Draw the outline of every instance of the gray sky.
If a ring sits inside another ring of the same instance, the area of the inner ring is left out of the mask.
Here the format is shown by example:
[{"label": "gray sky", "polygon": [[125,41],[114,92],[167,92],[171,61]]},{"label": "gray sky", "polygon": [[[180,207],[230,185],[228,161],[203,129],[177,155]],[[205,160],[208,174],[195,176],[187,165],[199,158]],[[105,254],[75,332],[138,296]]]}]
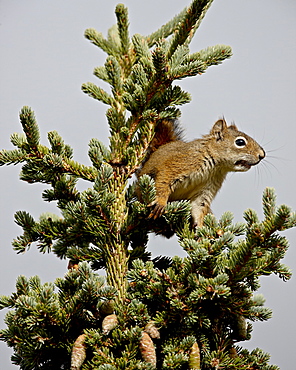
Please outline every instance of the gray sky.
[{"label": "gray sky", "polygon": [[[182,107],[182,122],[186,130],[186,139],[193,139],[207,133],[217,118],[224,115],[228,122],[234,121],[241,130],[252,136],[265,147],[267,157],[262,164],[246,173],[237,173],[229,176],[211,208],[218,217],[227,209],[234,213],[236,221],[241,221],[243,211],[248,208],[255,209],[262,218],[261,199],[264,188],[270,186],[276,189],[279,204],[285,203],[296,210],[295,183],[295,155],[296,80],[295,65],[296,56],[295,39],[296,2],[292,0],[279,1],[273,0],[216,0],[209,11],[191,45],[191,52],[218,43],[232,45],[234,56],[219,66],[209,68],[205,75],[188,79],[182,83],[183,88],[192,94],[192,103]],[[108,28],[115,23],[114,11],[117,1],[87,0],[53,0],[49,1],[31,0],[24,1],[0,0],[0,45],[1,55],[0,82],[0,148],[11,149],[9,137],[12,132],[21,132],[18,113],[24,104],[34,108],[40,128],[43,143],[47,145],[47,131],[57,130],[68,144],[74,148],[74,159],[89,165],[87,154],[89,140],[94,136],[107,143],[108,131],[105,116],[106,106],[86,96],[80,89],[81,83],[89,81],[102,85],[92,74],[94,67],[103,64],[106,55],[83,37],[84,29],[93,27],[105,34]],[[8,295],[14,290],[17,276],[22,274],[28,276],[39,275],[43,282],[52,281],[66,273],[67,262],[59,260],[51,254],[39,254],[34,247],[25,255],[18,255],[12,250],[11,241],[22,231],[13,221],[13,214],[18,210],[26,210],[37,218],[44,212],[57,212],[54,204],[43,203],[41,199],[42,185],[30,185],[18,180],[20,165],[0,168],[1,187],[0,294]],[[240,344],[250,349],[258,347],[271,354],[271,363],[280,366],[282,370],[294,370],[295,353],[295,319],[296,305],[295,290],[296,286],[295,277],[285,283],[276,277],[263,277],[260,291],[266,297],[266,306],[273,309],[273,318],[266,322],[254,324],[253,340]],[[190,1],[164,0],[125,0],[130,16],[130,33],[149,34],[179,12]],[[176,240],[152,236],[149,248],[156,254],[183,254]],[[284,262],[296,272],[296,229],[286,232],[291,245]],[[9,370],[18,368],[10,364],[11,351],[4,343],[0,343],[1,369]],[[0,327],[4,327],[2,311]],[[81,183],[81,190],[88,185]]]}]

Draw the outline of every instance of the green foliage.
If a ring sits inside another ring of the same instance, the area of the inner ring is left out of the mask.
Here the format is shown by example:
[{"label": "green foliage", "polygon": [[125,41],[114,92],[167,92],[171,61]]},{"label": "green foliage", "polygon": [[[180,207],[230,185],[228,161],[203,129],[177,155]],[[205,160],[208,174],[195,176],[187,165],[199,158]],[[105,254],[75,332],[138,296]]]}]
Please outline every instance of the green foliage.
[{"label": "green foliage", "polygon": [[0,335],[1,340],[5,340],[7,344],[16,350],[12,358],[13,363],[23,369],[36,369],[42,368],[49,369],[66,368],[70,367],[71,352],[74,341],[83,331],[89,328],[101,328],[102,316],[100,312],[100,306],[105,302],[115,298],[115,289],[106,285],[104,278],[98,276],[92,272],[87,263],[81,263],[78,270],[71,270],[62,278],[58,278],[54,284],[50,283],[41,284],[40,279],[36,276],[29,279],[19,275],[16,285],[17,290],[9,297],[2,296],[0,300],[0,308],[12,308],[6,316],[7,329],[1,330]]},{"label": "green foliage", "polygon": [[[278,223],[278,215],[284,207],[275,207],[275,196],[272,189],[266,189],[263,198],[266,218],[260,223],[256,214],[252,212],[253,218],[256,222],[256,228],[241,224],[233,225],[231,214],[227,211],[218,222],[211,214],[205,218],[205,225],[194,234],[185,227],[179,233],[179,243],[189,255],[184,258],[174,257],[168,269],[159,269],[150,261],[145,263],[141,260],[136,260],[129,272],[130,294],[147,305],[149,314],[160,329],[161,337],[159,345],[160,356],[163,362],[161,368],[187,369],[189,345],[187,352],[182,350],[182,340],[190,340],[199,342],[203,363],[202,369],[212,369],[218,365],[227,369],[245,369],[254,365],[259,369],[278,369],[267,364],[269,356],[258,350],[251,353],[234,346],[235,342],[250,339],[252,327],[250,321],[265,321],[271,317],[271,310],[263,306],[265,301],[262,295],[252,295],[259,287],[259,276],[277,273],[284,281],[291,277],[290,269],[279,263],[288,247],[287,239],[278,233],[283,228]],[[284,223],[289,227],[296,224],[295,213],[288,211]],[[235,350],[235,357],[231,354]]]},{"label": "green foliage", "polygon": [[[168,203],[162,216],[155,220],[149,217],[156,196],[153,178],[144,175],[135,184],[130,180],[145,159],[155,128],[160,120],[180,117],[179,106],[190,102],[190,94],[176,84],[176,80],[204,73],[209,66],[217,65],[232,55],[230,46],[218,45],[191,53],[188,46],[213,0],[193,0],[191,4],[158,30],[147,37],[137,34],[130,37],[127,7],[119,3],[115,11],[117,23],[109,29],[106,37],[92,28],[85,31],[85,37],[107,54],[105,65],[94,68],[94,75],[111,86],[108,92],[91,82],[83,84],[82,89],[86,94],[108,106],[106,115],[110,129],[110,142],[108,148],[96,138],[90,139],[88,154],[92,165],[86,166],[73,160],[73,151],[55,130],[48,133],[49,147],[40,143],[40,135],[34,112],[28,107],[24,107],[19,114],[24,134],[11,134],[11,142],[17,149],[0,151],[0,165],[23,163],[20,179],[30,183],[42,182],[49,185],[41,194],[45,201],[57,203],[58,215],[44,213],[36,220],[26,211],[16,211],[15,221],[23,230],[23,234],[12,242],[17,253],[22,253],[35,244],[41,253],[52,252],[58,257],[70,259],[68,274],[52,283],[42,285],[38,277],[26,278],[20,275],[16,284],[16,293],[0,299],[0,309],[9,308],[5,321],[7,328],[0,331],[0,338],[15,350],[11,360],[22,369],[96,369],[103,370],[126,369],[177,369],[184,370],[237,369],[277,370],[276,366],[268,365],[269,356],[258,349],[250,352],[237,346],[237,342],[251,339],[252,321],[265,321],[271,317],[271,310],[265,307],[263,296],[253,293],[260,288],[259,277],[265,275],[276,274],[285,281],[291,277],[290,269],[280,262],[288,247],[287,239],[279,233],[296,225],[296,217],[286,205],[277,207],[274,190],[267,188],[263,195],[264,220],[260,221],[253,209],[244,213],[245,223],[233,223],[233,215],[227,211],[218,221],[213,215],[206,216],[203,227],[196,230],[191,227],[189,202],[181,201]],[[180,246],[187,253],[185,258],[161,256],[153,259],[147,247],[150,232],[170,237],[176,233]],[[77,190],[77,182],[81,180],[89,181],[89,189],[82,191]],[[106,268],[107,282],[92,270]]]}]

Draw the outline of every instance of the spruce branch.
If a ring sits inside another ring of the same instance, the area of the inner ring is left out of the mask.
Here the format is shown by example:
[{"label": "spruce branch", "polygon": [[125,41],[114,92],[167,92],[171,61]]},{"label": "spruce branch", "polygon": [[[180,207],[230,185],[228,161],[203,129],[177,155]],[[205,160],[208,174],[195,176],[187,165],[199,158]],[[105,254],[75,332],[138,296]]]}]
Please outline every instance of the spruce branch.
[{"label": "spruce branch", "polygon": [[16,355],[14,355],[14,363],[22,368],[31,369],[45,365],[51,368],[60,368],[65,367],[70,368],[71,354],[74,363],[72,348],[77,347],[77,338],[83,334],[84,327],[98,327],[101,321],[99,307],[105,302],[116,297],[114,288],[106,286],[104,278],[100,277],[91,271],[87,263],[79,265],[78,269],[69,270],[65,277],[57,279],[54,284],[46,283],[42,285],[38,277],[27,278],[20,276],[17,281],[17,290],[11,297],[0,297],[0,307],[11,307],[15,308],[6,318],[11,325],[10,329],[1,329],[1,337],[17,349]]},{"label": "spruce branch", "polygon": [[118,4],[115,9],[115,13],[117,17],[117,23],[118,31],[121,43],[121,51],[122,55],[127,55],[129,50],[129,41],[128,28],[129,24],[128,19],[128,12],[126,7],[122,4]]},{"label": "spruce branch", "polygon": [[36,150],[39,144],[40,135],[39,130],[34,113],[33,112],[30,107],[24,106],[26,107],[23,107],[20,113],[20,119],[27,141],[29,145],[32,150]]},{"label": "spruce branch", "polygon": [[120,50],[121,43],[119,34],[118,30],[118,26],[119,25],[115,24],[114,25],[110,27],[108,31],[107,40],[118,50]]},{"label": "spruce branch", "polygon": [[10,140],[12,144],[20,149],[24,149],[28,145],[25,134],[21,133],[14,133],[10,135]]},{"label": "spruce branch", "polygon": [[51,146],[51,149],[54,154],[63,155],[68,158],[71,159],[73,155],[73,151],[71,147],[68,145],[64,143],[64,141],[57,131],[52,131],[48,133],[48,140]]},{"label": "spruce branch", "polygon": [[[131,144],[131,140],[140,128],[141,123],[146,111],[152,107],[156,107],[160,118],[166,117],[175,118],[180,112],[171,106],[183,104],[189,102],[189,94],[184,92],[180,88],[176,93],[176,98],[165,98],[164,93],[171,88],[171,81],[204,72],[207,66],[205,62],[198,60],[187,60],[183,54],[184,64],[177,65],[181,58],[173,52],[170,56],[168,47],[173,44],[163,39],[154,49],[150,50],[151,46],[143,37],[137,34],[132,37],[132,44],[128,35],[128,20],[127,9],[120,4],[116,7],[117,26],[109,30],[109,38],[114,38],[121,46],[122,55],[120,57],[111,52],[104,67],[97,67],[94,72],[98,77],[111,84],[113,91],[113,98],[92,83],[84,84],[81,89],[91,96],[111,106],[107,113],[107,118],[113,133],[111,139],[111,153],[115,152],[111,160],[114,165],[122,164],[130,169],[125,169],[128,176],[138,167],[135,158],[131,156],[132,151],[119,147],[119,143],[125,143],[126,148]],[[180,13],[180,19],[177,17],[169,26],[170,31],[165,31],[166,38],[174,31],[173,39],[180,41],[180,48],[186,33],[189,33],[201,13],[203,17],[210,3],[194,1],[188,9]],[[99,36],[94,32],[87,31],[85,36],[93,41]],[[132,118],[127,120],[124,118],[126,109],[132,113]],[[163,103],[157,107],[156,104],[159,99],[163,99]],[[130,167],[126,161],[128,157],[133,162]],[[137,158],[142,159],[145,147]],[[102,47],[100,42],[95,42],[96,45]],[[189,48],[185,47],[187,57]],[[179,20],[183,18],[183,23]],[[213,60],[218,59],[213,56]],[[172,56],[174,60],[170,62]]]},{"label": "spruce branch", "polygon": [[174,34],[170,43],[170,47],[167,53],[168,60],[171,57],[179,45],[191,43],[190,42],[194,34],[205,14],[212,2],[208,0],[193,0],[191,4],[186,11],[186,13],[181,22],[180,22],[176,31]]},{"label": "spruce branch", "polygon": [[85,31],[84,36],[89,40],[95,45],[99,47],[105,52],[109,55],[118,56],[120,53],[120,51],[115,43],[110,42],[110,40],[107,41],[103,36],[102,33],[99,32],[92,28],[90,28]]},{"label": "spruce branch", "polygon": [[116,95],[121,95],[122,93],[122,82],[121,69],[119,64],[116,58],[112,56],[111,56],[107,58],[105,65],[106,75],[107,73],[109,83],[113,88],[113,96],[116,97]]},{"label": "spruce branch", "polygon": [[161,28],[154,32],[150,35],[146,37],[147,42],[150,48],[156,44],[161,40],[166,38],[172,34],[177,28],[187,11],[187,7],[185,7],[182,11],[171,20],[162,26]]},{"label": "spruce branch", "polygon": [[139,34],[135,34],[132,38],[132,42],[135,50],[136,62],[141,64],[139,65],[143,65],[144,69],[148,76],[152,74],[154,70],[151,53],[147,39]]},{"label": "spruce branch", "polygon": [[16,164],[24,162],[27,158],[27,152],[23,150],[18,149],[14,150],[6,150],[4,149],[0,151],[0,166],[14,164]]},{"label": "spruce branch", "polygon": [[110,95],[102,89],[90,82],[86,83],[85,82],[82,86],[82,91],[89,95],[91,97],[102,102],[103,103],[108,105],[112,105],[114,102],[114,101]]},{"label": "spruce branch", "polygon": [[204,63],[206,67],[208,67],[212,65],[216,65],[220,64],[226,59],[231,57],[232,55],[232,50],[230,46],[226,45],[214,45],[216,46],[211,46],[201,50],[198,52],[192,54],[188,54],[187,61],[190,62],[197,60]]},{"label": "spruce branch", "polygon": [[185,45],[190,43],[193,38],[195,34],[195,33],[199,27],[207,12],[212,4],[214,0],[209,0],[205,5],[198,19],[195,24],[194,28],[193,29],[190,33],[185,43]]}]

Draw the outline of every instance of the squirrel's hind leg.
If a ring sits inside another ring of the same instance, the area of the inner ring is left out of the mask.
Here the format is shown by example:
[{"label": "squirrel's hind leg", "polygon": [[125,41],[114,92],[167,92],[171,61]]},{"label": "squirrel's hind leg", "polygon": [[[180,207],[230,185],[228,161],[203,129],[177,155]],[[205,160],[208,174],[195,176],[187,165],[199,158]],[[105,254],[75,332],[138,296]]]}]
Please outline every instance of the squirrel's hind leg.
[{"label": "squirrel's hind leg", "polygon": [[201,200],[202,199],[198,198],[192,201],[191,202],[191,208],[192,206],[191,212],[193,224],[193,227],[202,227],[203,225],[204,216],[209,213],[212,213],[209,202],[205,199]]}]

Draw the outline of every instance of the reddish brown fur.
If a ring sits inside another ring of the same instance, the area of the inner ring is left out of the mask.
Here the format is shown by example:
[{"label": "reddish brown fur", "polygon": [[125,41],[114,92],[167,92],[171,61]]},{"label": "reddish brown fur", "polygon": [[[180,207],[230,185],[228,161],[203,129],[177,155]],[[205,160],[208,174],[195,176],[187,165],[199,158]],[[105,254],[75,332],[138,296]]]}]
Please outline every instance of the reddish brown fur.
[{"label": "reddish brown fur", "polygon": [[152,144],[148,158],[137,176],[148,174],[155,180],[156,198],[150,217],[157,218],[162,214],[168,201],[185,199],[191,201],[193,223],[198,226],[202,226],[204,216],[211,211],[210,204],[220,188],[228,172],[243,172],[248,170],[253,166],[257,164],[265,157],[265,153],[255,140],[237,129],[235,125],[227,126],[224,119],[216,122],[207,136],[187,143],[181,140],[181,133],[178,123],[172,120],[166,120],[158,124]]}]

